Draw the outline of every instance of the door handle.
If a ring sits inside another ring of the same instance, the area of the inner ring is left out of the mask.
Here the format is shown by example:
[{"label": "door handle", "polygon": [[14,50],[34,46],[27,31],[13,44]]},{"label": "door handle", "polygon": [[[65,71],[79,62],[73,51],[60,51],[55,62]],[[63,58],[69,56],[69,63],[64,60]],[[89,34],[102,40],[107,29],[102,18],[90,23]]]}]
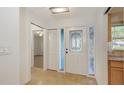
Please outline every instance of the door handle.
[{"label": "door handle", "polygon": [[68,53],[66,50],[66,55]]}]

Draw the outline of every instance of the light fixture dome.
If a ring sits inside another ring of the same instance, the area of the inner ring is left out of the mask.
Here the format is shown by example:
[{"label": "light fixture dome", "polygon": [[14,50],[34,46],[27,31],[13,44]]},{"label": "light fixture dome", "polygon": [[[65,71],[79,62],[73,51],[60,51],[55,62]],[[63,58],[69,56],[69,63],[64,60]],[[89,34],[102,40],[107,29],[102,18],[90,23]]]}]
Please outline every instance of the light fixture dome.
[{"label": "light fixture dome", "polygon": [[53,14],[62,13],[69,12],[69,8],[67,7],[51,7],[49,8]]}]

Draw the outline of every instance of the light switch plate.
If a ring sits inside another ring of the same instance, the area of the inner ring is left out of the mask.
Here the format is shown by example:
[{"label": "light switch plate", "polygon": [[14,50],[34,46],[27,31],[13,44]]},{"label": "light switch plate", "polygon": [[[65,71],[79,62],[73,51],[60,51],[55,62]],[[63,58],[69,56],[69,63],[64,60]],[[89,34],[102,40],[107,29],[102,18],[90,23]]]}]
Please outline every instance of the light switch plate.
[{"label": "light switch plate", "polygon": [[7,55],[11,54],[10,53],[10,49],[6,47],[0,47],[0,56]]}]

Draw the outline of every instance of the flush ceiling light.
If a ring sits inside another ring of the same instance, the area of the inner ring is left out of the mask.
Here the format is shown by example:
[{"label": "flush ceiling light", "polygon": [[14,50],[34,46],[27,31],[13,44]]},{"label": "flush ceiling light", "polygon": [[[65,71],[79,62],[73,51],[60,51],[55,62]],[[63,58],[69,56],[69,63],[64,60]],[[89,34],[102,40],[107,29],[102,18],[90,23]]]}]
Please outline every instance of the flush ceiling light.
[{"label": "flush ceiling light", "polygon": [[69,12],[69,8],[67,7],[52,7],[50,8],[49,8],[53,14],[62,13]]}]

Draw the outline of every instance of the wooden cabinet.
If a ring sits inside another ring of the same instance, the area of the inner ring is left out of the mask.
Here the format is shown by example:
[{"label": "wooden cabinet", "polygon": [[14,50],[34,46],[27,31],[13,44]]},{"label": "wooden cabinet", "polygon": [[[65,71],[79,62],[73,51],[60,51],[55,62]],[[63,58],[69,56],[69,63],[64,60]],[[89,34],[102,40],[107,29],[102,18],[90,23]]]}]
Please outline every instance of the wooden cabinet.
[{"label": "wooden cabinet", "polygon": [[109,72],[108,70],[108,75],[109,77],[108,78],[109,82],[108,83],[112,85],[123,85],[124,83],[124,62],[118,61],[109,60],[109,62],[108,66],[110,66],[108,68]]}]

